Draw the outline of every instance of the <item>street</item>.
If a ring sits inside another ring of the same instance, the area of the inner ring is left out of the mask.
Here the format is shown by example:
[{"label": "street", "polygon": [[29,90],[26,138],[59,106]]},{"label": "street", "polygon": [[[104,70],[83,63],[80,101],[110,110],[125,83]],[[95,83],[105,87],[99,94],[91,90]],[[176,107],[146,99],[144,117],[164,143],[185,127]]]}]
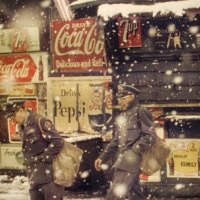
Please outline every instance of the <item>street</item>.
[{"label": "street", "polygon": [[[16,176],[13,180],[9,180],[8,176],[4,175],[0,175],[0,200],[14,200],[12,199],[19,200],[29,200],[29,196],[28,189],[29,185],[26,177],[22,176]],[[98,191],[93,192],[89,191],[85,191],[77,190],[76,191],[67,189],[65,191],[65,195],[64,200],[101,200],[105,199],[105,193]],[[147,197],[147,200],[200,200],[200,197],[190,198],[176,198],[168,197],[170,198],[162,197],[149,197],[151,196]]]}]

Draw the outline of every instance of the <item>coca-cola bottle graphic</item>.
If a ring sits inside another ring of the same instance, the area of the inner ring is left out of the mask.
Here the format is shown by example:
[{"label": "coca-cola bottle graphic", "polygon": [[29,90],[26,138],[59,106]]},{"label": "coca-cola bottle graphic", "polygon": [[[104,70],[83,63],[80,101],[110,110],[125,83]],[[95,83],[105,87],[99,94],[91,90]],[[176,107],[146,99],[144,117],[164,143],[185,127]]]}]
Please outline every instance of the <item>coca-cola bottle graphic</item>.
[{"label": "coca-cola bottle graphic", "polygon": [[198,176],[200,176],[200,149],[199,147],[198,156]]},{"label": "coca-cola bottle graphic", "polygon": [[168,161],[169,167],[169,173],[170,175],[174,175],[174,162],[173,155],[172,153]]},{"label": "coca-cola bottle graphic", "polygon": [[44,70],[42,58],[42,55],[40,55],[38,66],[38,75],[39,73],[38,79],[39,81],[43,81],[44,79]]}]

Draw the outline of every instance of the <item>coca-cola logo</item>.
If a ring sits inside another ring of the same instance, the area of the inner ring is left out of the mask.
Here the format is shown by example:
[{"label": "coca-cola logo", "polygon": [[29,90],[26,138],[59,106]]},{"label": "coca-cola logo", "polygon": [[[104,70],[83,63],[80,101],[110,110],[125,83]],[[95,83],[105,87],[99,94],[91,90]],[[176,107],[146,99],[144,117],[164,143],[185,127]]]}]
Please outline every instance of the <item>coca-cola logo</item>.
[{"label": "coca-cola logo", "polygon": [[0,78],[5,77],[3,78],[7,77],[12,78],[13,81],[20,82],[30,82],[35,74],[36,68],[35,64],[32,59],[29,55],[26,55],[22,56],[18,56],[20,57],[12,56],[5,56],[1,58],[0,59]]},{"label": "coca-cola logo", "polygon": [[74,22],[70,24],[70,22],[65,22],[57,32],[56,37],[55,35],[54,50],[55,54],[59,56],[70,55],[90,55],[94,54],[97,55],[101,54],[104,48],[104,42],[103,40],[98,38],[97,36],[96,27],[96,21],[92,19],[89,23],[86,19],[86,21],[80,22]]}]

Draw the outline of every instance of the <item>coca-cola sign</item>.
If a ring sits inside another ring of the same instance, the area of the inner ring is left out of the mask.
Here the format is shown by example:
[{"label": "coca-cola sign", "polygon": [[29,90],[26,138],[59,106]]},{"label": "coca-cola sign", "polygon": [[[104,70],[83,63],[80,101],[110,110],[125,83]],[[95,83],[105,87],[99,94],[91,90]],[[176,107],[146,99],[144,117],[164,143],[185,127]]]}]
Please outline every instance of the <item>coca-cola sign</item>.
[{"label": "coca-cola sign", "polygon": [[54,21],[52,25],[53,52],[53,66],[54,70],[67,72],[70,71],[80,71],[93,70],[98,71],[96,70],[101,70],[105,67],[104,58],[104,41],[103,32],[99,31],[101,28],[99,24],[95,18],[91,18],[89,19],[82,19],[70,21]]},{"label": "coca-cola sign", "polygon": [[31,82],[32,79],[35,73],[37,68],[31,56],[27,54],[23,54],[25,55],[19,55],[15,56],[11,55],[7,56],[0,56],[0,82],[10,81],[15,82]]}]

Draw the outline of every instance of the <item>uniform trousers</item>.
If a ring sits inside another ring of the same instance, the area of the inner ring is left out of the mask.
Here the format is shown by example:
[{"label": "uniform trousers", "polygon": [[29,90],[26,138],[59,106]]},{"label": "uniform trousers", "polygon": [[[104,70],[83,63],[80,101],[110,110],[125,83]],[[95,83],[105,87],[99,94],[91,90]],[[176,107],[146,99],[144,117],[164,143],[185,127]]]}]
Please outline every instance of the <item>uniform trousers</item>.
[{"label": "uniform trousers", "polygon": [[144,194],[142,193],[141,188],[139,182],[139,174],[132,174],[120,169],[115,169],[111,186],[106,196],[106,200],[126,200],[124,199],[133,200],[145,200],[146,198]]},{"label": "uniform trousers", "polygon": [[51,182],[40,185],[35,186],[31,186],[29,190],[30,198],[30,200],[63,200],[64,192],[64,187],[56,184],[53,181]]}]

